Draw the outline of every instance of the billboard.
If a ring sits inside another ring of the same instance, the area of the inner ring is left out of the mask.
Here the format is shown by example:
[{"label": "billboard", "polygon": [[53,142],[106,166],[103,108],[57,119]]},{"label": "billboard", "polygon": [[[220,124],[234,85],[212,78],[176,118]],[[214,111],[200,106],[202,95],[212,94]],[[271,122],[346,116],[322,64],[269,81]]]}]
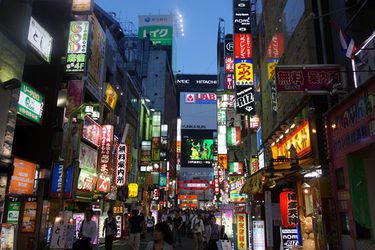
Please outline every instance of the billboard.
[{"label": "billboard", "polygon": [[233,35],[231,34],[226,34],[225,37],[225,55],[232,55],[234,51],[234,46]]},{"label": "billboard", "polygon": [[285,65],[281,66],[276,66],[276,77],[277,91],[291,91],[320,90],[324,90],[331,91],[334,87],[339,89],[342,84],[342,80],[340,74],[340,65],[302,65],[294,66]]},{"label": "billboard", "polygon": [[[60,195],[61,188],[62,184],[62,177],[63,163],[56,162],[58,163],[54,163],[53,168],[52,174],[51,193],[51,197],[59,197]],[[72,165],[68,166],[66,170],[65,183],[65,190],[64,195],[65,197],[69,197],[71,195],[71,191],[73,176],[74,167]]]},{"label": "billboard", "polygon": [[255,103],[254,92],[254,88],[251,84],[250,86],[236,86],[236,110],[237,114],[244,114],[255,115]]},{"label": "billboard", "polygon": [[43,59],[49,63],[51,62],[51,55],[53,38],[52,37],[43,27],[39,25],[33,17],[31,17],[30,22],[28,36],[28,41],[31,46],[38,52]]},{"label": "billboard", "polygon": [[205,161],[212,161],[213,159],[213,146],[214,140],[212,139],[186,139],[186,146],[187,152],[186,150],[188,160],[191,162],[200,161],[198,162]]},{"label": "billboard", "polygon": [[155,44],[159,44],[163,45],[172,46],[173,40],[173,15],[140,15],[139,18],[139,24],[138,37],[143,38],[149,36],[151,41]]},{"label": "billboard", "polygon": [[44,104],[44,97],[37,91],[35,89],[24,83],[21,83],[20,92],[17,108],[17,113],[24,117],[25,117],[32,121],[36,122],[40,124],[42,119],[43,110]]},{"label": "billboard", "polygon": [[241,142],[241,132],[240,127],[228,127],[227,130],[227,145],[230,146],[239,146]]},{"label": "billboard", "polygon": [[233,15],[234,25],[234,33],[243,33],[241,34],[251,33],[251,17],[250,19],[251,14],[250,1],[240,0],[234,0],[233,12],[234,16]]},{"label": "billboard", "polygon": [[14,167],[13,174],[11,178],[9,190],[9,193],[12,194],[29,195],[33,194],[34,188],[34,183],[35,175],[37,167],[37,164],[19,159],[15,158],[13,163]]},{"label": "billboard", "polygon": [[180,111],[181,123],[182,129],[189,129],[212,130],[217,130],[217,114],[216,116],[217,108],[217,98],[215,93],[195,92],[180,92]]},{"label": "billboard", "polygon": [[225,89],[228,90],[234,90],[234,74],[226,74],[225,79]]},{"label": "billboard", "polygon": [[73,21],[70,23],[69,36],[67,52],[67,57],[66,72],[84,72],[86,65],[86,60],[87,48],[89,32],[89,21]]},{"label": "billboard", "polygon": [[176,77],[176,87],[180,89],[184,88],[195,89],[203,88],[206,89],[211,89],[215,90],[218,86],[217,77],[217,75],[205,75],[181,74],[177,74]]}]

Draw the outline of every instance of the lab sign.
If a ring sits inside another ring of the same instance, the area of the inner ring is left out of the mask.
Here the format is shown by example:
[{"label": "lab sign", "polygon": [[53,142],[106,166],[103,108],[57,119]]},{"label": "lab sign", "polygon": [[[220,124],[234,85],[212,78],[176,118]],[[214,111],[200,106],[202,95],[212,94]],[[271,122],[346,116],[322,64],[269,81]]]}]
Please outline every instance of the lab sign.
[{"label": "lab sign", "polygon": [[43,110],[44,103],[42,95],[34,89],[28,85],[24,83],[21,83],[20,94],[17,109],[18,114],[19,114],[31,120],[40,124],[41,122]]},{"label": "lab sign", "polygon": [[217,98],[215,93],[187,93],[185,98],[185,102],[189,104],[189,103],[202,104],[209,104],[216,103]]},{"label": "lab sign", "polygon": [[36,21],[33,17],[31,17],[30,22],[28,36],[28,41],[31,46],[38,52],[43,59],[49,63],[50,63],[51,59],[52,44],[53,40],[52,36],[41,26]]}]

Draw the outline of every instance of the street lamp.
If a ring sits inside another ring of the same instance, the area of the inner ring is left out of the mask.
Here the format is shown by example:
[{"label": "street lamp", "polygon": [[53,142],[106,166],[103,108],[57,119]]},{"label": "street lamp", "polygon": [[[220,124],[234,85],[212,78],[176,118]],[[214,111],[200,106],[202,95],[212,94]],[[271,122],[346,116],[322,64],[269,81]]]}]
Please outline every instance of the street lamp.
[{"label": "street lamp", "polygon": [[73,118],[76,114],[78,117],[78,119],[83,119],[84,115],[81,113],[85,112],[84,113],[93,117],[93,119],[98,119],[100,114],[98,111],[94,111],[94,108],[99,108],[101,104],[97,103],[84,103],[77,107],[78,108],[72,110],[68,116],[68,126],[67,137],[66,141],[64,157],[64,161],[61,178],[61,186],[59,200],[59,211],[63,211],[64,209],[64,205],[65,183],[65,177],[66,179],[65,173],[69,163],[71,162],[71,158],[70,149],[71,140],[72,124]]}]

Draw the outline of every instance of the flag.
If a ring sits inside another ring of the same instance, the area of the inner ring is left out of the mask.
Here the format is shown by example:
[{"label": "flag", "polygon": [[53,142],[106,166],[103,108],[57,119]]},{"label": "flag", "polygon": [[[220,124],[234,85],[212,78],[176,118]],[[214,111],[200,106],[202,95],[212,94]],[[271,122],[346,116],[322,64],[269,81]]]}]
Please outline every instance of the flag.
[{"label": "flag", "polygon": [[352,56],[356,50],[357,49],[355,45],[354,40],[349,36],[341,29],[339,31],[339,36],[340,42],[342,49],[345,53],[347,58],[352,58]]}]

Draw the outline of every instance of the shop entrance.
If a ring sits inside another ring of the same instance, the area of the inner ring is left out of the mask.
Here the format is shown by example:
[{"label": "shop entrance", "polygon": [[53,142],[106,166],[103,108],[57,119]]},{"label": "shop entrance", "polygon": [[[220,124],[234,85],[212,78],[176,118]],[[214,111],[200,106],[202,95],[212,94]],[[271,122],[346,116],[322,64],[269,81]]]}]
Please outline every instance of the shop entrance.
[{"label": "shop entrance", "polygon": [[352,155],[348,156],[349,169],[348,170],[351,196],[352,200],[353,215],[355,224],[357,243],[357,249],[368,249],[365,247],[374,247],[373,241],[375,240],[375,197],[373,194],[373,190],[375,190],[375,145],[371,145],[371,146]]}]

